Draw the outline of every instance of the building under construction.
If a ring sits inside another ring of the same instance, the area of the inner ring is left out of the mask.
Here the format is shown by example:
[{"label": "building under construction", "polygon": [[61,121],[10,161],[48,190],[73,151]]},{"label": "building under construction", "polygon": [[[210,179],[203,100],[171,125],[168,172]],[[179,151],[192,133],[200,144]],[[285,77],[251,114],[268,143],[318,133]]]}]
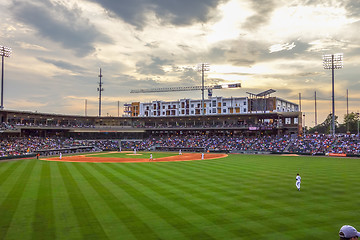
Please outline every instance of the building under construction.
[{"label": "building under construction", "polygon": [[181,99],[177,101],[154,101],[146,103],[139,102],[135,102],[128,104],[124,104],[124,112],[126,117],[155,117],[178,116],[226,115],[239,114],[265,113],[280,112],[299,112],[299,105],[283,99],[275,97],[270,97],[271,93],[276,92],[271,89],[258,94],[253,94],[249,93],[249,97],[233,97],[229,98],[217,97],[209,97],[209,99],[201,100],[185,99]]}]

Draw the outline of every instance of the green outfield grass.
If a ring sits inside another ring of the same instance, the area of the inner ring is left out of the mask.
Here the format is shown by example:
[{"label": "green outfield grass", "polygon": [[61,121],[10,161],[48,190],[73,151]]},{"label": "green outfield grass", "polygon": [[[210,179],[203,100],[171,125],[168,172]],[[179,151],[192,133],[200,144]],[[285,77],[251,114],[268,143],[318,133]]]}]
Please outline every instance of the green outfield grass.
[{"label": "green outfield grass", "polygon": [[[343,224],[351,224],[360,230],[360,178],[359,174],[360,159],[352,159],[317,157],[268,156],[255,155],[231,155],[227,158],[212,160],[175,162],[117,163],[69,163],[27,160],[0,162],[0,239],[160,239],[302,239],[338,239],[338,231]],[[295,188],[295,175],[299,172],[302,178],[301,192]]]},{"label": "green outfield grass", "polygon": [[151,153],[153,156],[153,158],[159,158],[173,156],[178,156],[178,153],[170,152],[143,152],[139,151],[138,150],[137,155],[133,155],[133,153],[131,152],[116,152],[108,153],[92,154],[88,156],[91,157],[99,157],[118,158],[149,158]]}]

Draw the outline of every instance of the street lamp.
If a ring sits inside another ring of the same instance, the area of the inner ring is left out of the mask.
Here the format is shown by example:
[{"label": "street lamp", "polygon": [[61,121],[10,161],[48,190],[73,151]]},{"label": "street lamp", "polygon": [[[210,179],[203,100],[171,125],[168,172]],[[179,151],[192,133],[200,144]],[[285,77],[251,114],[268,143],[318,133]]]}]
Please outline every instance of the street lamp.
[{"label": "street lamp", "polygon": [[338,54],[323,55],[323,63],[324,69],[331,69],[332,71],[332,135],[335,135],[335,109],[334,90],[334,69],[339,69],[343,68],[343,54],[341,53],[336,53]]},{"label": "street lamp", "polygon": [[0,55],[2,58],[2,67],[1,84],[1,104],[0,109],[2,110],[4,108],[3,103],[3,85],[4,79],[3,81],[4,77],[4,57],[10,57],[11,55],[11,48],[3,46],[0,46]]}]

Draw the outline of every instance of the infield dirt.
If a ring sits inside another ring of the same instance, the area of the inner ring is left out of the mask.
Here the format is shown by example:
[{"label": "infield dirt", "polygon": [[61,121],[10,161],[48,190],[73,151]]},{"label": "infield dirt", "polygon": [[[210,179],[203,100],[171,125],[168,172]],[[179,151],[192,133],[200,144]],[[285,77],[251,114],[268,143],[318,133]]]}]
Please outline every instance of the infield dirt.
[{"label": "infield dirt", "polygon": [[[86,162],[109,163],[114,163],[119,162],[123,163],[128,162],[159,162],[182,161],[188,161],[201,160],[201,153],[183,153],[182,155],[178,155],[167,157],[157,158],[150,161],[149,158],[118,158],[98,157],[92,157],[89,155],[64,156],[60,159],[59,157],[53,158],[41,158],[40,160],[54,161],[71,162]],[[204,160],[222,158],[229,156],[227,154],[223,154],[205,153],[204,156]],[[144,156],[145,157],[145,153]]]}]

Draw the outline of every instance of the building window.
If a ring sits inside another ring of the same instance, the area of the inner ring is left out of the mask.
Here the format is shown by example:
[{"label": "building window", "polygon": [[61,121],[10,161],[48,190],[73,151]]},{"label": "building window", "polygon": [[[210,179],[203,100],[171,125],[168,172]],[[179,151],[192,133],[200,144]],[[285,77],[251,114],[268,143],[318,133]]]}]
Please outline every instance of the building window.
[{"label": "building window", "polygon": [[223,113],[226,113],[226,109],[223,109]]},{"label": "building window", "polygon": [[223,106],[226,106],[226,102],[225,103],[224,101]]}]

